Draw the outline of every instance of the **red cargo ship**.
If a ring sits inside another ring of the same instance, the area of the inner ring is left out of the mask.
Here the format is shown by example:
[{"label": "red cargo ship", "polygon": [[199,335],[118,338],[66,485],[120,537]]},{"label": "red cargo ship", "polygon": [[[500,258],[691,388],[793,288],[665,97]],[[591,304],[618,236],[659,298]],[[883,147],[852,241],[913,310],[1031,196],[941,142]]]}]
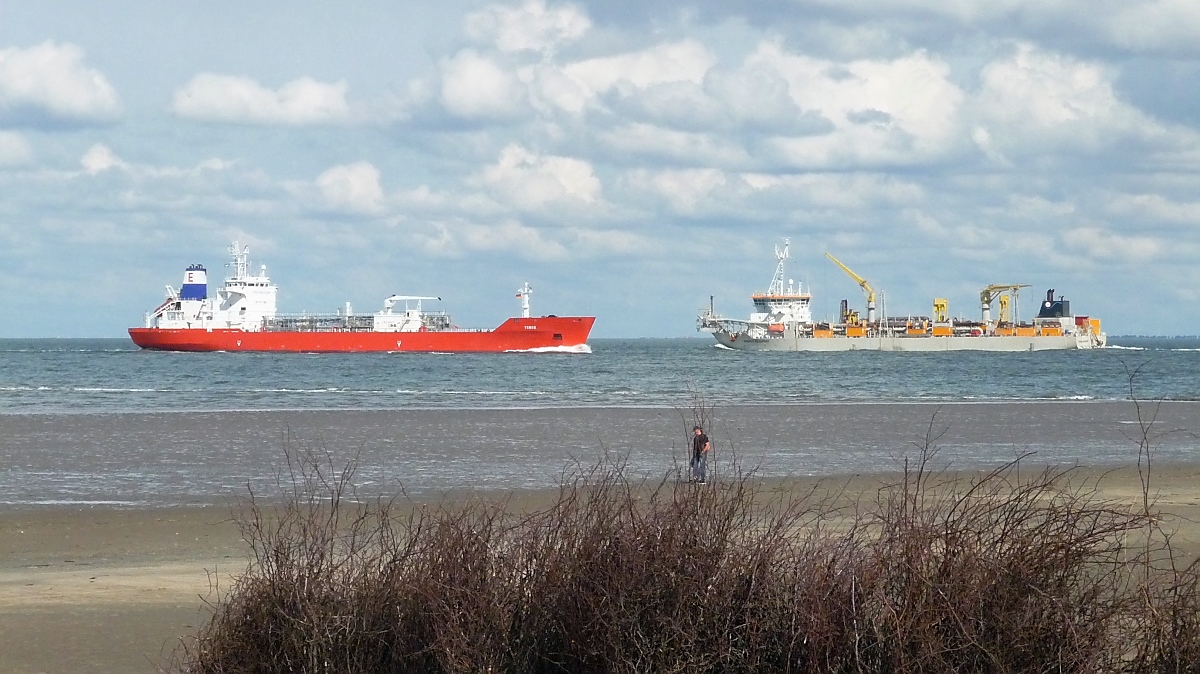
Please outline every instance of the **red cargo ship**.
[{"label": "red cargo ship", "polygon": [[234,243],[230,249],[233,273],[212,297],[208,297],[206,270],[202,265],[190,265],[185,271],[184,282],[179,292],[167,285],[167,300],[146,315],[144,327],[128,329],[132,340],[141,348],[177,351],[386,352],[466,352],[549,351],[584,352],[595,317],[529,316],[530,287],[526,283],[516,294],[522,301],[522,317],[509,318],[494,330],[458,328],[444,311],[425,311],[423,303],[441,299],[437,297],[394,295],[385,299],[383,311],[367,314],[353,314],[349,303],[335,314],[279,314],[276,310],[277,287],[269,281],[264,264],[258,274],[251,274],[248,261],[249,250]]}]

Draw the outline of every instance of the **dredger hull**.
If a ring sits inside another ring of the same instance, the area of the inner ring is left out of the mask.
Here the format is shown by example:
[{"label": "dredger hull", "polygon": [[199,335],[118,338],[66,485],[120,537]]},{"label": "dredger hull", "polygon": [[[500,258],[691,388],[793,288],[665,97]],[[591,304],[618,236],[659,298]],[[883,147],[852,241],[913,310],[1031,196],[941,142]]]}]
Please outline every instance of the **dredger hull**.
[{"label": "dredger hull", "polygon": [[962,351],[1024,352],[1050,350],[1068,350],[1102,348],[1105,343],[1105,336],[1086,334],[1055,336],[903,336],[853,337],[837,336],[825,338],[791,335],[759,339],[751,338],[743,334],[731,334],[719,331],[713,333],[718,343],[728,348],[743,351],[828,352],[861,351],[933,352]]}]

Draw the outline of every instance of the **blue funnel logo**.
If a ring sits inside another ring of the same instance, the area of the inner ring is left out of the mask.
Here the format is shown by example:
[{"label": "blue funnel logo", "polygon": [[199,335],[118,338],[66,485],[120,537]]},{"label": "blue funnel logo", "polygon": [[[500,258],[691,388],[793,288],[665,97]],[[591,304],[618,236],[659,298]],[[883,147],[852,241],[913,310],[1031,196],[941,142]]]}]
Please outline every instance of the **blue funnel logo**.
[{"label": "blue funnel logo", "polygon": [[197,264],[193,264],[186,268],[184,275],[184,281],[179,296],[181,300],[197,300],[201,301],[207,299],[207,277],[205,268],[201,265]]}]

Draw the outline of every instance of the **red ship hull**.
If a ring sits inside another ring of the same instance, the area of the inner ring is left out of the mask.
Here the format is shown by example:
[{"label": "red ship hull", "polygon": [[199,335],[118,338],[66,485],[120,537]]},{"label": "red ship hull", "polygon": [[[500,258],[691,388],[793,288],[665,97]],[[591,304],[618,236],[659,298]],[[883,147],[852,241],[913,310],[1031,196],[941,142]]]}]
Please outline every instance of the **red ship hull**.
[{"label": "red ship hull", "polygon": [[324,331],[303,332],[263,331],[254,332],[231,329],[184,329],[130,328],[129,333],[135,344],[146,349],[177,351],[321,352],[493,352],[520,351],[556,347],[574,347],[586,344],[595,317],[552,317],[510,318],[494,330],[455,330],[410,332]]}]

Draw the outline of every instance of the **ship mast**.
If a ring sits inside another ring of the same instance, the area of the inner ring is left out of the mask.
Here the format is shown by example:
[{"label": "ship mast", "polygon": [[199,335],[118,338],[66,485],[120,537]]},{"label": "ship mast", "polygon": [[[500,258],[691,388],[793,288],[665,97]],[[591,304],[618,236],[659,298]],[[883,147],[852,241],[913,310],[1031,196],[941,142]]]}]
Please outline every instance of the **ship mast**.
[{"label": "ship mast", "polygon": [[782,250],[777,246],[775,246],[775,253],[777,260],[777,266],[767,292],[768,295],[783,295],[785,292],[784,286],[785,268],[785,260],[789,257],[788,252],[790,239],[785,238]]},{"label": "ship mast", "polygon": [[532,289],[526,280],[523,286],[517,290],[517,297],[522,300],[522,318],[530,318],[530,308],[529,297],[532,291]]},{"label": "ship mast", "polygon": [[241,279],[248,276],[248,255],[249,247],[242,248],[237,241],[234,241],[228,251],[233,259],[234,265],[234,278]]}]

